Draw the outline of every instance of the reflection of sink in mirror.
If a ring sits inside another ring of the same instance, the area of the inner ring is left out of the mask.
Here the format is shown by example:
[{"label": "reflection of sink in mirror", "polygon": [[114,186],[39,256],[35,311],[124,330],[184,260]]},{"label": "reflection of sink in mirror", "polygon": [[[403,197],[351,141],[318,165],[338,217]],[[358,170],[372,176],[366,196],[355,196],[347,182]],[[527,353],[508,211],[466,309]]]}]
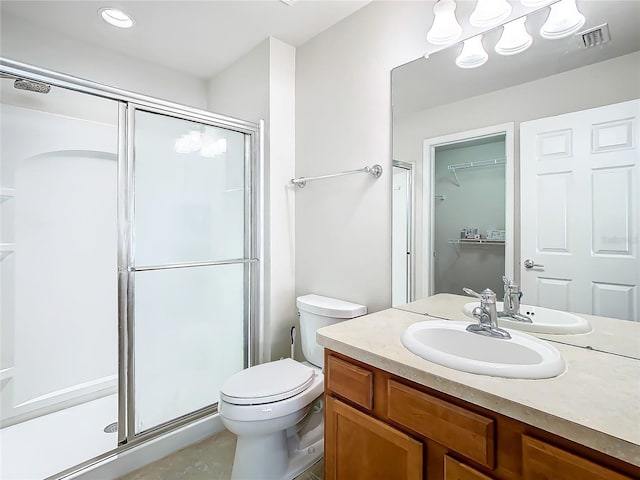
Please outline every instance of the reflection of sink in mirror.
[{"label": "reflection of sink in mirror", "polygon": [[425,321],[413,324],[406,329],[402,336],[402,344],[411,352],[429,361],[451,368],[471,373],[509,378],[538,379],[555,377],[565,371],[565,364],[559,351],[549,343],[521,332],[510,331],[511,336],[509,340],[493,338],[466,331],[469,323],[457,321]]},{"label": "reflection of sink in mirror", "polygon": [[[511,328],[528,332],[550,334],[578,334],[592,332],[592,326],[582,317],[574,314],[542,307],[520,304],[520,313],[529,317],[533,323],[529,323],[512,320],[507,317],[499,317],[498,322],[501,327]],[[480,302],[471,302],[464,305],[463,312],[468,316],[473,317],[472,310],[476,307],[480,306]],[[496,302],[498,312],[504,311],[503,302]]]}]

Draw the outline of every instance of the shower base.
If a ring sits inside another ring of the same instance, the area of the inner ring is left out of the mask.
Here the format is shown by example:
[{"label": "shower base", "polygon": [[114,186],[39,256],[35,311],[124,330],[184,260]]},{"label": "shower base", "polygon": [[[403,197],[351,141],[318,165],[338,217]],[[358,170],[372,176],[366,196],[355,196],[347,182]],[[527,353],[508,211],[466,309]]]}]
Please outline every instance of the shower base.
[{"label": "shower base", "polygon": [[118,416],[117,395],[114,394],[52,413],[1,429],[0,434],[0,478],[13,479],[43,479],[117,447],[117,433],[104,433],[104,427],[116,421]]}]

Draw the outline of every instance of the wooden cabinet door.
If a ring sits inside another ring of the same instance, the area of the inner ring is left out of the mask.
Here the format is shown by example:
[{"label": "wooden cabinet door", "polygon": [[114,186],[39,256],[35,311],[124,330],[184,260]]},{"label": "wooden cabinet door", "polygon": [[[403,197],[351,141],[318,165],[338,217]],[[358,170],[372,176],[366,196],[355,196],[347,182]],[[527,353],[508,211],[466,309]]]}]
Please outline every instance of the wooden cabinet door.
[{"label": "wooden cabinet door", "polygon": [[325,480],[423,480],[423,444],[394,428],[349,406],[329,395],[326,399],[325,422]]},{"label": "wooden cabinet door", "polygon": [[610,469],[537,439],[523,435],[523,471],[525,480],[630,480],[633,478],[618,473]]}]

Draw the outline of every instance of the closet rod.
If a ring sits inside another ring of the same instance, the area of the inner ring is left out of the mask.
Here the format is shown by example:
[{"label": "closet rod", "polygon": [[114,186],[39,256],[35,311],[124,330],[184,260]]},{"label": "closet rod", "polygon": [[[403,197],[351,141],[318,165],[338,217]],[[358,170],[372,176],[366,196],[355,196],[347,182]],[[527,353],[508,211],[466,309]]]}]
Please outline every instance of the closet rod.
[{"label": "closet rod", "polygon": [[359,169],[353,170],[332,174],[323,175],[310,177],[301,177],[292,179],[291,183],[301,188],[305,187],[307,181],[329,178],[353,174],[360,173],[369,173],[378,179],[382,174],[382,167],[378,164],[377,164],[370,167],[369,166]]},{"label": "closet rod", "polygon": [[455,177],[455,182],[456,186],[460,187],[461,185],[458,177],[456,171],[457,170],[472,168],[491,166],[498,165],[506,165],[506,158],[500,158],[496,159],[470,162],[462,164],[456,164],[448,165],[448,168]]}]

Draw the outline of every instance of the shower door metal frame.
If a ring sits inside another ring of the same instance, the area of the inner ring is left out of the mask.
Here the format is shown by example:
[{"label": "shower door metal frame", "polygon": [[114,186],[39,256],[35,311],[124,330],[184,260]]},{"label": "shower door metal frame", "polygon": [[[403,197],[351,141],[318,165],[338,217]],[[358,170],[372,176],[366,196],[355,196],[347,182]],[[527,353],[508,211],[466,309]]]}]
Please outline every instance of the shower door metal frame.
[{"label": "shower door metal frame", "polygon": [[[264,164],[264,122],[254,123],[216,114],[203,110],[132,92],[5,58],[0,57],[0,72],[62,88],[118,102],[118,162],[118,335],[119,339],[118,366],[119,381],[118,396],[118,414],[119,426],[118,447],[54,475],[50,479],[65,478],[141,444],[199,419],[217,412],[217,403],[186,415],[134,436],[131,421],[135,416],[130,403],[132,392],[128,385],[132,378],[131,373],[132,324],[130,320],[133,307],[133,264],[132,251],[133,149],[132,137],[133,121],[133,112],[138,109],[245,133],[245,235],[244,258],[232,262],[244,264],[246,281],[244,296],[246,304],[244,319],[247,338],[243,354],[247,365],[256,364],[260,358],[260,347],[264,329],[264,269],[263,265],[264,247]],[[210,263],[227,265],[230,261]],[[205,264],[191,264],[184,267]]]},{"label": "shower door metal frame", "polygon": [[[122,160],[122,170],[127,172],[120,178],[119,197],[120,212],[124,227],[118,244],[123,253],[119,257],[119,278],[121,310],[120,321],[124,339],[121,343],[121,358],[125,366],[124,376],[126,383],[120,382],[119,394],[123,392],[121,397],[124,407],[122,428],[118,431],[120,445],[136,440],[148,438],[217,412],[217,404],[208,406],[136,434],[135,429],[135,418],[136,414],[135,397],[135,318],[135,272],[240,264],[244,265],[245,281],[243,298],[245,307],[243,322],[245,336],[243,356],[245,368],[256,362],[255,353],[249,346],[255,326],[253,313],[256,309],[252,285],[258,273],[254,267],[259,264],[257,239],[254,235],[254,226],[257,215],[257,198],[254,198],[253,149],[256,139],[251,136],[252,131],[244,128],[223,126],[214,120],[205,121],[200,117],[195,117],[187,113],[142,105],[129,101],[124,108],[126,116],[126,149],[125,156]],[[145,112],[239,132],[245,134],[244,181],[244,239],[243,258],[215,261],[142,266],[136,266],[134,253],[135,195],[135,154],[134,145],[136,112]]]}]

